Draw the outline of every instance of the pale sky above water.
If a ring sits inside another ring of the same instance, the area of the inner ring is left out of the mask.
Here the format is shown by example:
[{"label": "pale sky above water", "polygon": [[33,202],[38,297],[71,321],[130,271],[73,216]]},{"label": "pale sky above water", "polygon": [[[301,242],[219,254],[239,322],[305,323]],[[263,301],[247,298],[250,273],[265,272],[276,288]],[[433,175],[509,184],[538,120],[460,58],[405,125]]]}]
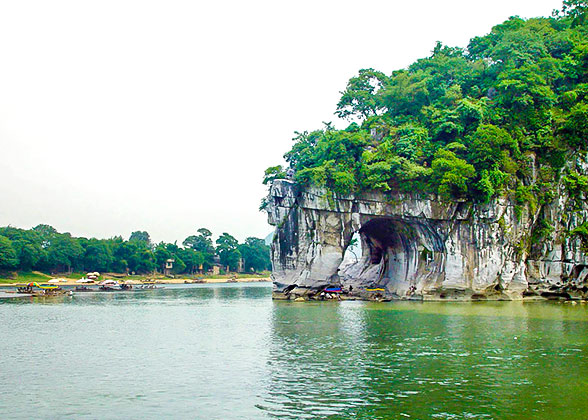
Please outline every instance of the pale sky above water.
[{"label": "pale sky above water", "polygon": [[360,69],[373,67],[387,74],[429,54],[437,40],[449,45],[465,47],[471,37],[485,34],[495,25],[514,15],[524,17],[547,16],[562,3],[554,0],[488,1],[459,0],[407,2],[375,0],[353,1],[139,1],[21,0],[0,2],[0,224],[28,228],[44,222],[76,236],[107,238],[118,234],[128,237],[133,230],[147,230],[155,241],[179,242],[202,226],[218,234],[227,231],[241,240],[248,236],[264,237],[272,230],[258,206],[267,188],[261,184],[264,168],[283,162],[282,156],[291,146],[293,132],[320,128],[323,121],[333,121],[338,128],[346,126],[332,114],[348,79]]}]

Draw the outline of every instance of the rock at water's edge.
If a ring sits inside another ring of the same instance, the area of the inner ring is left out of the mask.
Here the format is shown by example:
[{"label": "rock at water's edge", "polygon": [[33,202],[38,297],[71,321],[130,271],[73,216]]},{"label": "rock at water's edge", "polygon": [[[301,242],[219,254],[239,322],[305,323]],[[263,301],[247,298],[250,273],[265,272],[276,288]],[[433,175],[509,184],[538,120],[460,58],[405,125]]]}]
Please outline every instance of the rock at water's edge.
[{"label": "rock at water's edge", "polygon": [[[525,296],[588,298],[588,260],[578,240],[570,238],[567,232],[588,219],[588,209],[583,202],[581,210],[560,184],[558,198],[552,203],[540,206],[532,215],[527,207],[518,216],[513,202],[506,198],[498,199],[489,204],[475,204],[463,201],[442,202],[433,196],[425,197],[403,194],[368,193],[355,196],[336,196],[316,188],[301,188],[290,180],[275,180],[270,189],[267,208],[269,223],[276,227],[272,248],[274,298],[318,298],[326,287],[339,287],[361,298],[458,299],[519,299]],[[532,233],[540,218],[554,227],[554,231],[540,241],[531,244]],[[352,257],[344,255],[354,235],[360,239],[362,251]]]}]

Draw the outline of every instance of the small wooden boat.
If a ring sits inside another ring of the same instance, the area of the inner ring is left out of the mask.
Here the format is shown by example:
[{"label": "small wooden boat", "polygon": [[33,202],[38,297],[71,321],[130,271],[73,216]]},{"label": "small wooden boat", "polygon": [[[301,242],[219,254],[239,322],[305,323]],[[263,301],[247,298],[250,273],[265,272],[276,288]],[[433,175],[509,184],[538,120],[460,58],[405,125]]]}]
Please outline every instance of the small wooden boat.
[{"label": "small wooden boat", "polygon": [[70,290],[65,290],[54,284],[40,284],[36,282],[32,282],[25,284],[21,285],[17,285],[17,292],[28,295],[38,297],[60,296],[67,295],[73,295],[73,292]]},{"label": "small wooden boat", "polygon": [[142,282],[141,286],[140,287],[141,289],[145,289],[150,290],[163,288],[161,287],[156,286],[156,282],[152,281],[148,281],[146,282]]},{"label": "small wooden boat", "polygon": [[98,285],[100,286],[98,290],[101,291],[109,292],[118,291],[120,290],[120,285],[118,281],[117,281],[109,279],[103,281]]}]

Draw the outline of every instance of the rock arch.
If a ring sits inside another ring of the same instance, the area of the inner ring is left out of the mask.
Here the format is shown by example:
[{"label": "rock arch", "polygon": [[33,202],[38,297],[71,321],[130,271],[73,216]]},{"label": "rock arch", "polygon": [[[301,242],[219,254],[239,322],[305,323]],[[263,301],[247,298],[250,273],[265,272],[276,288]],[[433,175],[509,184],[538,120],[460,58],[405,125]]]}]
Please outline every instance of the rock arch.
[{"label": "rock arch", "polygon": [[440,270],[444,257],[445,251],[443,239],[433,226],[428,223],[395,217],[366,217],[358,231],[361,241],[362,257],[354,264],[348,264],[344,267],[340,267],[340,275],[343,286],[388,288],[391,294],[402,295],[413,294],[419,290],[419,279],[430,273]]},{"label": "rock arch", "polygon": [[[571,279],[577,279],[576,290],[588,281],[588,263],[578,241],[569,241],[564,231],[557,231],[536,255],[529,257],[528,242],[538,213],[515,211],[515,204],[505,197],[488,204],[475,204],[463,201],[441,202],[434,196],[420,196],[416,194],[397,194],[365,193],[354,196],[338,196],[321,189],[300,187],[290,180],[276,180],[271,186],[266,208],[269,223],[277,227],[272,249],[274,298],[288,298],[313,295],[328,286],[338,285],[363,290],[376,286],[384,289],[388,298],[463,299],[495,298],[502,299],[521,298],[524,292],[538,294],[543,290],[568,287]],[[560,226],[568,200],[564,197],[545,210],[554,226]],[[344,256],[354,235],[359,235],[362,251],[355,262],[344,261]],[[588,210],[584,214],[588,219]]]}]

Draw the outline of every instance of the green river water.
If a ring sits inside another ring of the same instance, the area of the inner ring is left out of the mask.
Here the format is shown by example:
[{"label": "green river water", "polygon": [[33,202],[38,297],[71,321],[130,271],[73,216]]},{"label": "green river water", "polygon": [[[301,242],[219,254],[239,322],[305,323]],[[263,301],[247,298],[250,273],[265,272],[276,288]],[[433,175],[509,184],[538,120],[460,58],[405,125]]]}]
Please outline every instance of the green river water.
[{"label": "green river water", "polygon": [[407,302],[376,303],[350,302],[307,303],[272,301],[270,283],[171,286],[160,290],[111,293],[87,293],[65,298],[39,299],[0,299],[0,419],[268,419],[407,419],[588,419],[588,305],[547,302],[425,303]]}]

